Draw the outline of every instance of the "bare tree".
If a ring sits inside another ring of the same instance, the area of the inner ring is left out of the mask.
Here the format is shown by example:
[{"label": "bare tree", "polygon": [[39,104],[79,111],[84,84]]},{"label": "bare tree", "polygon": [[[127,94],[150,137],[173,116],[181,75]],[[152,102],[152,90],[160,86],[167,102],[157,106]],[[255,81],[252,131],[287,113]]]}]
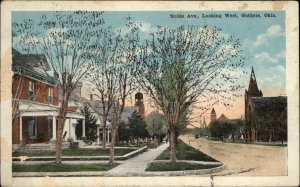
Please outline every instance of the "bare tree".
[{"label": "bare tree", "polygon": [[75,12],[55,12],[43,14],[42,16],[34,20],[30,19],[26,19],[19,23],[15,22],[13,24],[13,35],[14,39],[13,44],[24,52],[40,54],[44,54],[51,67],[53,75],[49,74],[45,71],[49,76],[54,76],[58,85],[61,97],[61,101],[59,113],[57,117],[56,148],[56,158],[55,163],[60,164],[61,162],[61,156],[62,134],[66,117],[69,98],[78,83],[91,68],[89,63],[93,57],[92,53],[95,49],[95,39],[99,34],[99,28],[104,22],[101,16],[103,12],[97,12],[77,11]]},{"label": "bare tree", "polygon": [[102,142],[102,148],[106,150],[106,133],[107,121],[110,117],[112,107],[114,99],[115,86],[116,86],[118,80],[115,76],[115,63],[120,57],[120,51],[119,47],[121,43],[120,35],[115,35],[109,29],[101,29],[101,36],[97,38],[97,50],[94,51],[94,55],[95,57],[92,63],[92,69],[91,73],[87,74],[89,82],[91,93],[96,96],[99,100],[101,104],[101,110],[99,111],[99,115],[102,116],[103,131]]},{"label": "bare tree", "polygon": [[144,90],[150,97],[154,105],[163,112],[169,126],[171,151],[170,152],[170,162],[176,162],[176,132],[182,124],[188,125],[192,110],[195,106],[200,104],[206,107],[211,107],[213,103],[223,104],[227,107],[231,105],[228,103],[236,96],[235,92],[243,87],[237,82],[240,76],[239,71],[239,67],[243,65],[243,58],[240,58],[241,53],[239,41],[234,39],[223,34],[220,28],[204,26],[205,27],[185,26],[181,26],[175,29],[158,27],[156,33],[151,33],[151,39],[148,40],[143,47],[139,62],[138,80]]},{"label": "bare tree", "polygon": [[[136,68],[135,62],[139,51],[139,29],[142,25],[140,23],[135,21],[128,17],[126,27],[117,29],[116,33],[109,28],[102,33],[106,36],[102,40],[98,40],[98,45],[96,53],[96,57],[94,63],[94,71],[89,76],[91,84],[95,93],[100,99],[102,106],[102,114],[104,126],[108,115],[111,114],[112,126],[112,141],[110,147],[109,163],[114,163],[114,148],[116,140],[116,135],[121,118],[121,115],[124,109],[126,99],[134,90],[135,85],[133,76],[134,76]],[[105,137],[103,141],[105,148]]]}]

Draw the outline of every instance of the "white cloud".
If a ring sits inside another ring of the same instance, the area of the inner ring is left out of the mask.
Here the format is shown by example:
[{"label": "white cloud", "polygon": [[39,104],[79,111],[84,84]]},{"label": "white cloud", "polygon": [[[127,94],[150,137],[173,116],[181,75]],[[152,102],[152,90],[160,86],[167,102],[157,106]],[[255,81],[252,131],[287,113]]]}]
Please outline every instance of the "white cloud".
[{"label": "white cloud", "polygon": [[[142,22],[140,21],[135,23],[137,23],[137,26],[141,32],[148,33],[154,31],[155,28],[150,26],[152,25],[151,24],[147,22]],[[123,26],[124,27],[120,27],[116,29],[116,31],[121,30],[122,35],[126,35],[130,30],[130,28]]]},{"label": "white cloud", "polygon": [[274,74],[278,75],[278,73],[285,73],[285,67],[284,67],[280,65],[273,67],[270,69]]},{"label": "white cloud", "polygon": [[254,57],[254,58],[257,62],[266,63],[271,63],[275,64],[278,63],[278,59],[276,58],[271,57],[269,53],[265,52],[263,52],[256,54]]},{"label": "white cloud", "polygon": [[284,34],[280,25],[273,25],[267,29],[266,32],[261,34],[257,36],[256,40],[253,45],[256,47],[259,46],[265,45],[269,45],[269,44],[268,40],[276,37],[284,36]]},{"label": "white cloud", "polygon": [[152,28],[150,23],[146,22],[141,22],[142,27],[141,25],[140,29],[141,31],[147,33],[151,32],[154,28]]}]

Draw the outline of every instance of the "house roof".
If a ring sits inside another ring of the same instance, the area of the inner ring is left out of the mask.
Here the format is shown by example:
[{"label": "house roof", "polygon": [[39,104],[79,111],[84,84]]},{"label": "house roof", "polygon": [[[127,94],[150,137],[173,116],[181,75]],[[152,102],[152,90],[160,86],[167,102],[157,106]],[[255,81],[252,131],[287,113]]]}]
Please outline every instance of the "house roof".
[{"label": "house roof", "polygon": [[217,120],[219,122],[224,123],[229,121],[229,117],[228,119],[223,113]]},{"label": "house roof", "polygon": [[[103,120],[101,115],[102,111],[102,104],[100,101],[94,100],[96,101],[91,101],[82,97],[79,97],[72,95],[70,99],[71,100],[73,100],[82,104],[82,106],[85,105],[89,106],[90,109],[93,110],[93,114],[97,119],[97,124],[101,125]],[[121,121],[123,121],[127,122],[128,120],[128,116],[129,118],[134,111],[135,111],[135,107],[133,106],[125,106],[125,107],[122,113],[121,117]],[[110,109],[108,116],[109,120],[108,118],[107,125],[109,126],[111,125],[109,121],[110,118],[112,114]]]},{"label": "house roof", "polygon": [[285,96],[279,96],[277,97],[252,97],[251,99],[252,105],[254,109],[257,114],[265,114],[270,113],[268,114],[276,115],[280,114],[286,110],[287,106],[287,97]]},{"label": "house roof", "polygon": [[38,80],[44,81],[51,84],[55,84],[56,82],[55,78],[47,73],[47,71],[50,71],[50,67],[47,61],[45,56],[40,54],[23,54],[18,51],[14,49],[12,49],[12,69],[14,73],[20,73]]}]

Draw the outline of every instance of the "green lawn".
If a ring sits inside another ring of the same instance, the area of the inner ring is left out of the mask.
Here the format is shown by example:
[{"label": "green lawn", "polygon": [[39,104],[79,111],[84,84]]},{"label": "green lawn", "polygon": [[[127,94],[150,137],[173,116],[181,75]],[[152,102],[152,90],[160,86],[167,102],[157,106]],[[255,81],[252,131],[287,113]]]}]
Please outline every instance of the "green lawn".
[{"label": "green lawn", "polygon": [[217,167],[213,165],[206,165],[190,163],[185,163],[187,162],[182,163],[176,162],[178,163],[162,162],[153,162],[147,167],[146,171],[174,171],[191,170],[196,170],[212,168]]},{"label": "green lawn", "polygon": [[[101,150],[103,149],[84,149],[81,148],[77,149],[63,149],[62,152],[62,156],[108,156],[109,154],[109,149]],[[55,151],[29,151],[27,152],[13,152],[12,155],[13,157],[24,156],[32,157],[33,156],[55,156]],[[135,150],[137,150],[133,148],[130,148],[126,149],[115,149],[115,156],[122,156],[126,154]]]},{"label": "green lawn", "polygon": [[[218,161],[211,157],[192,147],[188,145],[181,140],[178,140],[177,148],[176,153],[176,158],[179,160],[187,160],[204,161]],[[156,159],[157,160],[169,160],[170,158],[170,148],[167,148],[166,150],[159,155]]]},{"label": "green lawn", "polygon": [[12,172],[72,172],[91,171],[107,171],[117,166],[119,164],[112,164],[114,165],[106,164],[82,164],[78,165],[64,164],[60,164],[60,165],[52,163],[49,163],[45,164],[25,165],[12,165]]}]

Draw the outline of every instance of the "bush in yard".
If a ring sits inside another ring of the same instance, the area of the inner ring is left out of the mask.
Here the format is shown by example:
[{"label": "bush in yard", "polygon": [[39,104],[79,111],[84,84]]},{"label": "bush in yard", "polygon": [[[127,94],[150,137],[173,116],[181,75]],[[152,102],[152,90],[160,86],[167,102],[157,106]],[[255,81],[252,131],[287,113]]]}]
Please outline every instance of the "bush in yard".
[{"label": "bush in yard", "polygon": [[[97,121],[95,117],[92,113],[90,109],[86,104],[81,112],[85,114],[85,128],[86,136],[84,141],[89,144],[91,144],[96,141],[98,137],[97,132],[97,128],[96,121]],[[77,137],[81,137],[82,135],[82,125],[79,124],[82,124],[82,120],[78,120],[78,125],[76,125],[76,135]]]},{"label": "bush in yard", "polygon": [[149,137],[148,130],[147,132],[147,127],[146,123],[143,119],[138,113],[139,112],[134,111],[130,117],[128,118],[129,128],[131,135],[131,137],[134,141],[135,139],[138,145],[139,143],[139,139],[143,139],[147,137]]}]

